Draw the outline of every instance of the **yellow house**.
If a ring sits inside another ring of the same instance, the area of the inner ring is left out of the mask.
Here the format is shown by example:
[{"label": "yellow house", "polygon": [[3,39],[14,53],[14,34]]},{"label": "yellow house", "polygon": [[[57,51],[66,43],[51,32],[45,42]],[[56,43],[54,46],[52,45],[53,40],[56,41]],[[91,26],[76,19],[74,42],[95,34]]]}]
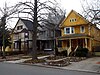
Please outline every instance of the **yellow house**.
[{"label": "yellow house", "polygon": [[87,20],[81,15],[75,11],[73,9],[63,21],[60,25],[61,33],[61,37],[57,38],[57,40],[61,40],[62,44],[62,48],[66,48],[66,49],[68,53],[68,54],[72,51],[74,51],[80,46],[84,48],[89,48],[87,49],[91,52],[94,51],[95,48],[99,46],[100,46],[100,30],[95,26],[97,25],[94,25]]}]

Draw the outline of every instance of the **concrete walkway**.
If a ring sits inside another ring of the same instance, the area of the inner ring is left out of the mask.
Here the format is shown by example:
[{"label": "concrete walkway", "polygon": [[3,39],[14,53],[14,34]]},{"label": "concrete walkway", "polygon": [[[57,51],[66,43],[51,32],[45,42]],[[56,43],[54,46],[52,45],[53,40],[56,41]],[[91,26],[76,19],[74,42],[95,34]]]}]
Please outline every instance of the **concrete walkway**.
[{"label": "concrete walkway", "polygon": [[[31,60],[33,58],[22,59],[24,58],[18,60],[6,61],[6,60],[3,62],[10,63],[21,63],[28,60]],[[49,55],[45,56],[38,57],[38,59],[41,59],[51,56]]]},{"label": "concrete walkway", "polygon": [[10,61],[3,61],[6,63],[16,63],[14,64],[19,63],[21,63],[25,61],[32,59],[30,58],[26,59],[24,59],[16,60],[12,61],[14,60]]}]

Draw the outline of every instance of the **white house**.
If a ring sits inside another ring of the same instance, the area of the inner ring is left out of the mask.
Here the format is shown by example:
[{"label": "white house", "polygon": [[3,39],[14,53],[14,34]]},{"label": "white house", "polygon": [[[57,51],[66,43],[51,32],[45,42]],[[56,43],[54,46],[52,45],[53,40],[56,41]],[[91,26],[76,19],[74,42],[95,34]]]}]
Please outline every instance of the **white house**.
[{"label": "white house", "polygon": [[28,20],[19,18],[19,19],[16,24],[13,30],[13,32],[12,36],[13,34],[12,38],[13,44],[12,42],[13,51],[26,51],[31,49],[32,47],[32,36],[31,32],[33,27],[32,22]]}]

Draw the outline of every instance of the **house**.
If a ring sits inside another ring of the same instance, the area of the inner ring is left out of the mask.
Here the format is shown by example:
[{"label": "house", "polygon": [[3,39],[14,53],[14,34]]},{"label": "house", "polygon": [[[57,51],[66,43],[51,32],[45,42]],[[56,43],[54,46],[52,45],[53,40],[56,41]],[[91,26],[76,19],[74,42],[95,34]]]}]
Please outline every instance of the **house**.
[{"label": "house", "polygon": [[40,50],[49,51],[53,51],[53,50],[55,47],[55,38],[61,36],[61,32],[59,26],[60,22],[66,17],[63,15],[57,15],[55,18],[55,15],[51,13],[50,12],[47,18],[47,21],[44,23],[40,23],[45,27],[39,28],[40,32],[38,34],[37,43],[39,51]]},{"label": "house", "polygon": [[33,25],[31,21],[24,19],[19,18],[19,19],[16,24],[13,30],[12,35],[12,45],[13,51],[23,51],[24,52],[28,50],[29,52],[32,48],[32,36],[31,32],[33,27],[32,28]]},{"label": "house", "polygon": [[[39,33],[38,32],[37,44],[38,50],[51,51],[53,51],[54,45],[54,40],[55,42],[54,35],[56,37],[60,36],[61,32],[60,34],[60,30],[56,29],[55,30],[51,30],[47,28],[43,27]],[[54,33],[55,31],[55,35]]]},{"label": "house", "polygon": [[[12,35],[12,49],[13,51],[17,51],[22,52],[20,51],[24,52],[29,51],[30,52],[32,48],[32,32],[31,34],[32,30],[33,26],[32,28],[33,25],[32,22],[28,20],[19,18],[19,19],[16,24],[13,30]],[[39,27],[38,26],[37,41],[37,50],[40,51],[53,51],[54,43],[54,31],[50,29],[49,29],[46,27],[41,27],[43,28]],[[59,28],[56,27],[55,32],[55,37],[61,36],[60,35],[60,33]],[[46,26],[48,26],[50,28],[47,24]]]},{"label": "house", "polygon": [[95,51],[95,49],[99,46],[100,48],[100,29],[97,28],[96,25],[94,25],[87,20],[81,15],[75,11],[73,9],[68,15],[62,22],[60,25],[61,33],[61,37],[58,37],[57,40],[58,40],[57,43],[60,41],[62,43],[61,48],[65,48],[67,50],[68,56],[72,51],[76,51],[76,49],[80,46],[84,48],[89,48],[87,49],[91,52]]}]

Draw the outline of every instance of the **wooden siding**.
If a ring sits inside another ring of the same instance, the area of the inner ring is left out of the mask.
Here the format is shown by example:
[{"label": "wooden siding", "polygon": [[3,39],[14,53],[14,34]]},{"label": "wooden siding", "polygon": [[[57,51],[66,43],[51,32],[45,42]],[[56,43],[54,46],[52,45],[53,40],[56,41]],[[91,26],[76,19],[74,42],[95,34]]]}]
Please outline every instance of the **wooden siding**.
[{"label": "wooden siding", "polygon": [[[70,26],[83,25],[88,23],[88,21],[86,20],[79,14],[73,10],[72,10],[62,23],[60,27],[67,27],[68,26],[69,27]],[[76,21],[70,22],[71,19],[76,19]]]},{"label": "wooden siding", "polygon": [[[83,40],[83,45],[89,49],[91,52],[93,48],[97,46],[100,46],[100,29],[99,29],[94,25],[92,23],[88,23],[90,22],[88,21],[84,18],[78,13],[73,10],[69,13],[69,14],[63,21],[60,26],[61,31],[61,35],[62,37],[69,36],[71,35],[69,34],[65,34],[64,32],[64,28],[69,27],[74,27],[74,29],[75,33],[72,34],[84,34],[90,36],[88,37],[83,37],[85,36],[82,37],[84,41]],[[73,41],[73,39],[77,41],[77,43],[80,43],[76,40],[80,39],[81,41],[82,39],[78,37],[79,38],[74,38],[74,35],[73,38],[74,39],[70,38],[68,39],[67,37],[67,40],[71,39],[71,44],[73,44],[72,40]],[[62,46],[63,48],[67,46],[67,44],[66,40],[63,40],[62,42]],[[81,33],[80,27],[83,26],[84,26],[85,30],[85,32]],[[69,21],[72,19],[75,19],[73,21]],[[84,45],[88,44],[87,45],[87,46]],[[74,43],[75,45],[75,42]]]},{"label": "wooden siding", "polygon": [[[85,32],[84,32],[81,34],[89,34],[89,25],[80,25],[76,26],[71,26],[74,27],[75,31],[76,32],[73,34],[77,34],[81,33],[81,31],[80,28],[82,26],[86,27],[85,28]],[[66,36],[67,34],[64,34],[64,28],[61,28],[61,36]],[[69,35],[70,34],[68,34],[68,35]]]}]

